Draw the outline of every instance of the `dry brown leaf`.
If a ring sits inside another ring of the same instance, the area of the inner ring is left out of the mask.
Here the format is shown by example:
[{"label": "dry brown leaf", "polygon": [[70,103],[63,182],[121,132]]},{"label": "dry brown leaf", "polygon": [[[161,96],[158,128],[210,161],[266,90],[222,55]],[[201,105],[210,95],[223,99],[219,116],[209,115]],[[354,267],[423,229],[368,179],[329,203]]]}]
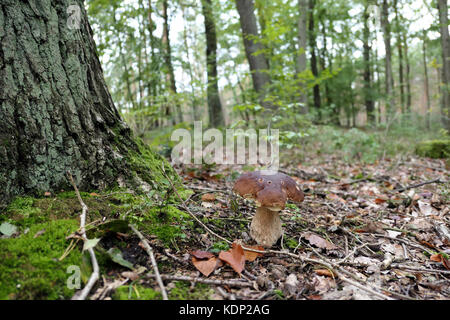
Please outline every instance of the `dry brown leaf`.
[{"label": "dry brown leaf", "polygon": [[191,254],[192,256],[199,260],[205,259],[209,259],[213,257],[214,257],[214,255],[213,253],[201,250],[194,250],[196,251],[192,251]]},{"label": "dry brown leaf", "polygon": [[386,202],[388,200],[381,198],[377,198],[374,200],[376,204],[381,204]]},{"label": "dry brown leaf", "polygon": [[332,200],[336,200],[344,204],[346,203],[346,201],[337,195],[333,193],[331,193],[327,195],[328,198]]},{"label": "dry brown leaf", "polygon": [[218,262],[216,257],[212,257],[208,259],[198,259],[193,256],[192,258],[192,262],[195,267],[205,276],[207,277],[215,270],[218,265]]},{"label": "dry brown leaf", "polygon": [[[254,261],[257,257],[262,256],[264,254],[245,250],[244,251],[245,260],[250,262]],[[245,246],[248,248],[260,251],[264,251],[264,247],[256,245],[254,246]]]},{"label": "dry brown leaf", "polygon": [[325,249],[329,250],[333,250],[339,248],[327,240],[311,232],[308,232],[304,234],[303,237],[311,243],[309,244],[316,246],[316,247]]},{"label": "dry brown leaf", "polygon": [[212,202],[216,200],[216,198],[214,194],[210,193],[207,193],[202,195],[201,200],[207,202]]},{"label": "dry brown leaf", "polygon": [[334,278],[335,276],[333,272],[327,269],[317,269],[313,271],[318,275],[330,277]]},{"label": "dry brown leaf", "polygon": [[238,243],[233,243],[231,249],[227,251],[221,251],[219,254],[219,259],[223,260],[224,262],[228,264],[239,274],[243,271],[245,264],[245,258],[244,251],[241,245],[237,244]]}]

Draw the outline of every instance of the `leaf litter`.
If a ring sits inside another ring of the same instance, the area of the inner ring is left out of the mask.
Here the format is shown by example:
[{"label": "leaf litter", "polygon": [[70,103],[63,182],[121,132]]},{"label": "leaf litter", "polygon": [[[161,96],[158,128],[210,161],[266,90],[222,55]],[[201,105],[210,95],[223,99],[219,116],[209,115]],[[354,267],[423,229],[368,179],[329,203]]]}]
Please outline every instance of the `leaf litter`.
[{"label": "leaf litter", "polygon": [[[306,159],[305,163],[285,165],[280,169],[294,178],[305,193],[305,201],[299,205],[289,204],[281,213],[284,232],[283,240],[262,254],[254,251],[263,251],[249,236],[249,227],[256,205],[250,200],[238,198],[231,194],[234,179],[245,170],[240,166],[176,167],[187,187],[195,192],[185,203],[208,228],[231,242],[229,246],[206,231],[185,234],[189,241],[177,244],[174,248],[166,249],[156,241],[152,242],[157,261],[167,261],[170,266],[162,269],[166,285],[172,287],[170,279],[183,279],[192,283],[205,282],[214,290],[214,294],[204,298],[221,299],[311,299],[316,300],[379,299],[385,297],[393,299],[442,300],[450,299],[450,217],[449,212],[450,196],[448,172],[444,161],[410,157],[384,160],[373,164],[347,163],[338,159]],[[438,179],[440,183],[426,183],[418,187],[413,185]],[[151,279],[145,279],[150,284],[155,282]]]}]

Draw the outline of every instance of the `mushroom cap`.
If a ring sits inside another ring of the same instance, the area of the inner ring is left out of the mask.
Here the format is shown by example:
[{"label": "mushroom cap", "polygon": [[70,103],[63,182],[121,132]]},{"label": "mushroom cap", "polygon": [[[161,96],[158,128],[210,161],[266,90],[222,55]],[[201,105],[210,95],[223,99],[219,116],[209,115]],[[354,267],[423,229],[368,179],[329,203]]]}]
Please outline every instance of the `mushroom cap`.
[{"label": "mushroom cap", "polygon": [[233,191],[243,197],[246,198],[254,199],[259,206],[266,207],[273,211],[278,211],[284,209],[287,199],[291,200],[295,202],[300,202],[304,200],[304,195],[293,179],[289,176],[283,173],[270,171],[253,171],[241,175],[235,183]]}]

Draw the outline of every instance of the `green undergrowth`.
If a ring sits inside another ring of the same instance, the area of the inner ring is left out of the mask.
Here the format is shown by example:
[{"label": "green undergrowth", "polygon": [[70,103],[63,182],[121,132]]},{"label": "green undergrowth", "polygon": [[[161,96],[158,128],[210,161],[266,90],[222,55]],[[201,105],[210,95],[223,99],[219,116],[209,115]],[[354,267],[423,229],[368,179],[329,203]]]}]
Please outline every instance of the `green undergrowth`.
[{"label": "green undergrowth", "polygon": [[215,292],[207,284],[197,283],[195,285],[192,289],[191,284],[188,282],[175,281],[175,287],[171,289],[168,293],[168,298],[172,300],[207,300]]},{"label": "green undergrowth", "polygon": [[81,264],[81,251],[73,249],[66,258],[61,261],[57,260],[62,255],[69,244],[66,238],[80,226],[77,220],[57,220],[32,225],[26,232],[16,238],[0,239],[0,299],[68,299],[74,294],[74,290],[69,289],[67,285],[68,273],[66,273],[68,266]]},{"label": "green undergrowth", "polygon": [[[65,192],[42,198],[24,197],[16,197],[0,215],[0,224],[7,222],[16,226],[18,231],[10,238],[0,237],[0,299],[68,299],[75,293],[66,287],[66,281],[70,275],[66,273],[67,266],[72,265],[82,266],[81,252],[82,244],[78,244],[64,260],[57,261],[71,242],[65,238],[79,228],[79,218],[82,208],[74,192]],[[87,233],[89,239],[98,238],[102,239],[96,248],[101,273],[106,274],[111,270],[127,270],[122,266],[113,262],[105,252],[113,247],[120,249],[127,259],[125,252],[129,246],[129,240],[136,237],[128,227],[129,222],[133,224],[146,236],[157,241],[158,245],[178,250],[188,245],[194,228],[194,223],[188,214],[178,209],[179,202],[170,191],[158,193],[134,194],[127,190],[115,190],[101,193],[81,193],[82,198],[88,208],[87,219]],[[131,261],[134,267],[145,264],[149,259],[143,251],[141,260]],[[118,241],[115,232],[125,233],[131,236]],[[152,292],[143,291],[146,298]],[[40,235],[33,237],[41,230],[46,230]],[[95,221],[98,222],[93,226],[88,224]],[[190,194],[184,190],[183,196]],[[138,240],[132,245],[136,248]]]},{"label": "green undergrowth", "polygon": [[424,157],[435,158],[450,158],[450,140],[430,140],[428,141],[423,141],[417,145],[415,150],[417,154]]},{"label": "green undergrowth", "polygon": [[[303,138],[303,149],[301,154],[294,152],[293,155],[296,159],[304,157],[319,157],[331,155],[349,161],[359,161],[365,163],[373,163],[383,158],[394,157],[398,155],[411,155],[415,153],[421,156],[427,156],[432,157],[437,156],[441,157],[449,152],[448,135],[436,126],[431,129],[423,127],[416,123],[405,122],[405,123],[398,122],[388,127],[384,126],[380,126],[375,128],[345,128],[325,125],[321,126],[311,126],[307,131],[307,137]],[[431,153],[421,151],[429,149],[430,144],[426,143],[424,147],[420,147],[423,141],[433,141],[434,146],[431,155],[424,155]],[[290,157],[290,150],[285,150],[282,154],[286,153],[286,157]]]},{"label": "green undergrowth", "polygon": [[117,288],[112,296],[113,300],[162,300],[162,296],[161,293],[156,291],[151,288],[147,288],[140,285],[125,285]]}]

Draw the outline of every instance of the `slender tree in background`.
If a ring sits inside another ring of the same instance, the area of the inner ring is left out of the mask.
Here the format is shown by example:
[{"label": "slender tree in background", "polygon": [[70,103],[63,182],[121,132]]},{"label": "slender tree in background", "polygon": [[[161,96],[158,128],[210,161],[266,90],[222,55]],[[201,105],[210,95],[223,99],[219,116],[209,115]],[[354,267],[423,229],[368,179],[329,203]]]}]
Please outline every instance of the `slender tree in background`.
[{"label": "slender tree in background", "polygon": [[301,112],[305,114],[308,113],[307,87],[304,79],[302,79],[301,74],[305,72],[307,67],[306,51],[307,47],[307,20],[308,4],[307,0],[298,0],[298,8],[299,12],[298,19],[298,45],[299,51],[297,57],[296,66],[297,70],[297,78],[299,82],[300,90],[300,97],[299,101],[302,105]]},{"label": "slender tree in background", "polygon": [[406,93],[406,111],[409,115],[411,112],[411,99],[412,95],[411,90],[411,75],[410,77],[411,72],[409,54],[409,52],[407,40],[406,31],[403,31],[403,43],[405,62],[405,71]]},{"label": "slender tree in background", "polygon": [[384,41],[385,47],[385,76],[386,110],[386,120],[389,121],[394,111],[394,98],[393,93],[394,83],[392,69],[392,61],[391,38],[391,29],[389,19],[389,11],[388,0],[382,0],[381,18],[380,18]]},{"label": "slender tree in background", "polygon": [[224,120],[220,98],[218,84],[217,61],[217,39],[216,30],[212,8],[212,0],[202,0],[202,7],[204,19],[206,42],[207,77],[207,97],[209,116],[209,124],[214,127],[224,126]]},{"label": "slender tree in background", "polygon": [[[57,1],[41,1],[37,7],[33,2],[20,2],[10,1],[0,6],[0,37],[2,41],[0,48],[0,161],[0,204],[4,204],[15,195],[26,194],[42,195],[46,192],[58,192],[62,189],[71,189],[67,177],[67,171],[71,172],[81,190],[104,189],[133,179],[133,171],[129,153],[139,154],[139,150],[133,139],[130,129],[122,120],[112,100],[105,82],[83,1],[61,0]],[[73,15],[77,16],[78,11],[80,19],[79,24]],[[74,10],[71,14],[67,12],[70,5]]]},{"label": "slender tree in background", "polygon": [[403,65],[404,67],[403,54],[402,31],[402,25],[401,21],[402,19],[399,14],[398,5],[398,0],[394,0],[395,20],[395,24],[397,39],[397,43],[396,41],[397,47],[399,68],[398,70],[399,78],[400,100],[400,105],[402,113],[406,113],[405,102],[405,91],[404,74]]},{"label": "slender tree in background", "polygon": [[441,111],[442,115],[442,119],[444,126],[447,130],[450,130],[450,40],[448,28],[448,7],[447,0],[438,0],[439,19],[440,25],[441,42],[442,52],[442,91],[441,89],[442,97],[442,107]]},{"label": "slender tree in background", "polygon": [[[170,41],[170,34],[168,12],[168,0],[163,0],[162,5],[163,28],[162,41],[164,48],[164,59],[167,70],[166,77],[167,83],[169,86],[170,90],[173,94],[177,93],[176,81],[172,61],[172,51]],[[175,114],[172,118],[172,122],[174,125],[178,119],[178,122],[182,122],[182,116],[181,109],[179,104],[176,100],[173,110]],[[170,104],[168,103],[165,110],[165,115],[169,116],[171,112]]]},{"label": "slender tree in background", "polygon": [[240,19],[240,22],[246,55],[248,61],[250,66],[250,70],[253,82],[253,86],[259,97],[260,103],[267,109],[274,109],[273,105],[265,101],[264,101],[267,91],[267,87],[270,83],[270,77],[268,73],[269,68],[267,59],[262,51],[263,47],[259,40],[260,38],[257,26],[253,0],[236,0],[236,4]]},{"label": "slender tree in background", "polygon": [[370,36],[369,21],[370,17],[369,8],[369,0],[364,0],[363,23],[363,50],[364,70],[363,74],[364,82],[364,97],[365,103],[368,122],[371,124],[375,124],[376,120],[374,110],[374,103],[372,91],[372,83],[371,64],[370,53],[371,49],[369,44],[370,42]]},{"label": "slender tree in background", "polygon": [[[315,26],[314,11],[316,0],[309,0],[309,25],[308,29],[309,39],[310,52],[311,56],[311,70],[314,77],[318,78],[318,71],[316,51],[316,39]],[[320,88],[317,83],[313,88],[314,106],[318,114],[318,119],[321,120],[321,103]]]},{"label": "slender tree in background", "polygon": [[423,55],[424,77],[424,87],[426,103],[426,115],[425,119],[426,123],[426,127],[429,129],[430,128],[431,110],[430,96],[429,89],[429,78],[428,73],[427,52],[427,33],[425,29],[423,32],[422,50]]}]

